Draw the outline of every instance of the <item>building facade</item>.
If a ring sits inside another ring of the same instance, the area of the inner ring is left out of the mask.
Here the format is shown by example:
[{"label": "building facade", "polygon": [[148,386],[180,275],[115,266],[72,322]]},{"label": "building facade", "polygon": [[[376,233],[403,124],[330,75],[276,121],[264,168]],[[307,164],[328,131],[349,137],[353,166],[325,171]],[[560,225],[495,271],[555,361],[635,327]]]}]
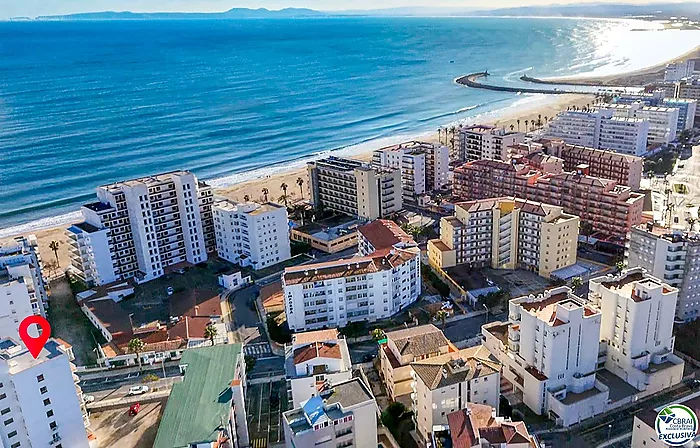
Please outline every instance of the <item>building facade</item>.
[{"label": "building facade", "polygon": [[431,264],[442,269],[465,264],[471,267],[490,267],[498,269],[509,269],[524,268],[535,272],[544,277],[549,277],[552,272],[575,264],[579,229],[579,217],[565,214],[561,207],[507,197],[455,203],[455,216],[440,220],[440,239],[428,241],[428,257]]},{"label": "building facade", "polygon": [[525,137],[524,133],[508,131],[493,126],[483,125],[474,125],[472,126],[458,126],[455,131],[450,131],[443,129],[439,131],[440,140],[442,144],[446,145],[450,144],[454,146],[453,156],[450,158],[452,162],[458,161],[465,162],[473,160],[488,159],[507,160],[506,149],[510,146],[520,143]]},{"label": "building facade", "polygon": [[228,200],[220,200],[215,203],[212,210],[214,219],[217,253],[223,259],[242,266],[251,266],[255,269],[262,269],[289,259],[291,254],[288,219],[286,207],[272,203],[259,204],[251,202],[245,203],[235,203]]},{"label": "building facade", "polygon": [[208,254],[216,251],[213,218],[211,212],[213,197],[209,186],[197,180],[193,173],[186,171],[176,171],[97,187],[98,201],[81,207],[84,223],[70,227],[66,234],[71,248],[71,271],[89,284],[99,285],[112,281],[133,278],[138,282],[145,282],[162,276],[167,267],[183,262],[195,264],[206,261]]},{"label": "building facade", "polygon": [[360,161],[330,156],[332,157],[308,163],[308,171],[310,182],[311,201],[315,207],[369,220],[386,217],[401,210],[403,206],[401,171],[397,169],[375,169]]},{"label": "building facade", "polygon": [[692,60],[680,61],[671,63],[666,66],[664,73],[664,82],[676,82],[681,80],[685,78],[691,77],[694,73],[695,69],[695,61],[691,59]]},{"label": "building facade", "polygon": [[679,123],[679,109],[670,107],[651,106],[647,106],[640,102],[631,104],[605,104],[598,106],[603,110],[609,110],[613,112],[613,117],[626,118],[637,118],[642,119],[648,122],[648,132],[647,143],[661,145],[665,145],[675,140]]}]

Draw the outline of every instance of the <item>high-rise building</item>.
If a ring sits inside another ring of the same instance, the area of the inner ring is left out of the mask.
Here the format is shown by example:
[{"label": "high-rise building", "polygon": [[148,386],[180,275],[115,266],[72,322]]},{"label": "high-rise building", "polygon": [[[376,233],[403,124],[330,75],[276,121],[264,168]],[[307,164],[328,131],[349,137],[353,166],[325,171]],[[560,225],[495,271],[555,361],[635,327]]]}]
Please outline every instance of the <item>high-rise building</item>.
[{"label": "high-rise building", "polygon": [[579,230],[579,217],[565,214],[561,207],[506,197],[455,203],[455,216],[440,220],[440,239],[428,241],[428,255],[431,265],[444,269],[464,264],[474,267],[490,267],[500,269],[524,268],[535,272],[544,277],[548,277],[555,271],[575,264]]},{"label": "high-rise building", "polygon": [[71,246],[71,271],[89,284],[99,285],[132,277],[138,282],[144,282],[162,276],[165,268],[183,262],[195,264],[205,261],[209,253],[215,252],[214,226],[211,211],[213,200],[212,192],[209,186],[197,180],[190,171],[174,171],[153,176],[101,186],[96,189],[98,201],[83,206],[81,210],[85,222],[70,227],[67,232],[68,242]]},{"label": "high-rise building", "polygon": [[486,159],[507,160],[506,150],[508,147],[519,143],[524,139],[525,134],[518,132],[508,131],[494,126],[482,125],[474,125],[472,126],[458,126],[454,132],[455,136],[451,136],[451,132],[446,129],[439,130],[440,142],[445,145],[452,144],[454,147],[453,156],[450,161],[458,161],[465,162],[475,160]]},{"label": "high-rise building", "polygon": [[626,262],[629,267],[641,267],[651,274],[679,290],[675,312],[678,319],[684,321],[691,321],[700,318],[700,258],[700,238],[693,232],[689,232],[679,229],[671,229],[651,224],[644,224],[631,229],[629,247],[626,253]]},{"label": "high-rise building", "polygon": [[332,156],[328,158],[308,163],[308,168],[310,184],[311,201],[315,208],[321,208],[369,220],[386,217],[401,210],[403,206],[401,171],[397,169],[375,169],[360,161]]},{"label": "high-rise building", "polygon": [[286,207],[272,203],[257,204],[252,202],[242,203],[235,203],[228,200],[220,200],[214,203],[213,210],[217,250],[219,257],[242,266],[252,266],[256,269],[262,269],[289,259],[291,255],[288,218]]},{"label": "high-rise building", "polygon": [[679,61],[668,64],[665,69],[664,74],[664,82],[676,82],[693,75],[695,70],[695,60],[690,59],[685,61]]},{"label": "high-rise building", "polygon": [[398,169],[401,173],[401,179],[404,201],[416,202],[418,196],[441,188],[448,183],[449,163],[449,149],[445,146],[439,144],[415,141],[411,141],[387,147],[374,151],[372,162],[372,166],[377,169]]},{"label": "high-rise building", "polygon": [[624,93],[617,96],[612,100],[616,104],[624,104],[631,105],[636,103],[640,103],[646,106],[650,106],[654,107],[658,106],[678,109],[679,113],[677,129],[677,133],[694,127],[695,117],[697,110],[697,99],[683,98],[676,98],[676,83],[666,83],[656,89],[651,93]]},{"label": "high-rise building", "polygon": [[[676,88],[675,97],[678,98],[696,100],[700,100],[700,78],[695,77],[693,78],[688,78],[680,81],[676,84]],[[696,108],[695,121],[700,121],[700,108]]]},{"label": "high-rise building", "polygon": [[641,102],[630,104],[604,104],[597,106],[602,110],[608,110],[613,112],[613,117],[626,118],[637,118],[642,119],[648,122],[648,132],[647,143],[652,144],[665,145],[675,140],[679,123],[679,109],[670,107],[650,106],[646,106]]},{"label": "high-rise building", "polygon": [[575,173],[566,172],[557,174],[544,173],[525,163],[527,160],[522,159],[512,163],[490,160],[483,160],[466,163],[454,170],[454,195],[464,200],[474,200],[494,198],[505,196],[516,196],[523,199],[562,207],[565,213],[578,216],[582,224],[590,227],[591,232],[597,232],[599,239],[622,245],[630,228],[640,223],[644,196],[633,192],[630,187],[621,185],[612,180],[589,176],[586,169]]},{"label": "high-rise building", "polygon": [[282,423],[284,428],[285,444],[287,448],[315,447],[320,448],[355,447],[377,447],[377,416],[378,410],[376,401],[369,388],[358,377],[347,381],[335,384],[324,390],[318,395],[311,398],[298,407],[283,414]]},{"label": "high-rise building", "polygon": [[4,423],[0,428],[0,440],[3,447],[14,448],[37,446],[59,448],[85,448],[89,446],[86,428],[89,424],[81,389],[77,384],[78,378],[72,371],[73,367],[67,355],[54,339],[48,340],[36,360],[24,346],[8,338],[0,340],[0,414]]}]

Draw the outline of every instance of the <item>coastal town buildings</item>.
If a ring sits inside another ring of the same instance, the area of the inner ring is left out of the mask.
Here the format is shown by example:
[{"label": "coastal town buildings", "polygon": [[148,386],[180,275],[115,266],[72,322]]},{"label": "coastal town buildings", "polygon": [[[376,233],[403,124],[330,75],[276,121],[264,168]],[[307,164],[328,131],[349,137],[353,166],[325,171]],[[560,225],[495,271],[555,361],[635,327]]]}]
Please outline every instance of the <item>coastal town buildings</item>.
[{"label": "coastal town buildings", "polygon": [[443,269],[465,264],[471,267],[490,267],[498,269],[511,269],[522,268],[533,271],[544,277],[548,277],[555,271],[575,264],[579,230],[579,217],[564,213],[562,207],[507,197],[455,203],[455,216],[440,219],[440,238],[428,241],[428,257],[431,265]]},{"label": "coastal town buildings", "polygon": [[290,233],[290,240],[308,244],[312,248],[327,253],[334,253],[339,252],[354,246],[357,244],[357,230],[365,221],[352,218],[342,215],[324,220],[311,222],[299,227],[292,227]]},{"label": "coastal town buildings", "polygon": [[440,139],[441,143],[445,145],[451,144],[455,147],[451,159],[452,162],[457,161],[465,162],[473,160],[488,159],[507,160],[506,149],[510,146],[520,143],[524,138],[524,133],[509,131],[494,126],[482,125],[475,125],[471,126],[458,126],[454,132],[444,129],[439,131]]},{"label": "coastal town buildings", "polygon": [[270,202],[260,204],[252,202],[240,203],[235,203],[229,200],[219,200],[212,206],[215,228],[216,246],[219,257],[241,266],[251,266],[255,269],[262,269],[289,259],[291,255],[288,218],[286,207]]},{"label": "coastal town buildings", "polygon": [[676,82],[681,80],[685,78],[691,77],[694,73],[695,69],[695,60],[689,58],[689,60],[673,62],[667,65],[664,72],[664,82]]},{"label": "coastal town buildings", "polygon": [[616,244],[623,244],[631,227],[640,223],[644,198],[642,194],[634,193],[630,187],[618,184],[617,181],[590,176],[587,169],[583,169],[578,172],[547,173],[534,168],[526,158],[521,158],[511,163],[493,160],[484,160],[469,162],[455,169],[453,195],[465,201],[495,198],[506,196],[516,196],[523,199],[562,207],[565,213],[577,216],[601,239]]},{"label": "coastal town buildings", "polygon": [[412,374],[411,363],[459,351],[445,336],[442,331],[432,324],[428,324],[392,331],[386,333],[386,342],[380,346],[379,354],[381,374],[389,396],[394,401],[402,401],[409,406],[413,403],[410,394],[414,393],[411,384],[414,380]]},{"label": "coastal town buildings", "polygon": [[559,113],[554,119],[550,120],[545,132],[545,138],[562,140],[569,144],[590,147],[598,149],[606,149],[625,154],[641,156],[647,152],[647,144],[649,129],[649,121],[639,118],[614,116],[613,110],[594,110],[590,111],[570,110]]},{"label": "coastal town buildings", "polygon": [[311,201],[316,209],[320,208],[368,220],[386,217],[401,210],[403,205],[401,170],[397,169],[378,169],[360,161],[333,156],[308,163],[308,171],[310,182]]},{"label": "coastal town buildings", "polygon": [[416,246],[403,249],[391,248],[376,251],[366,256],[358,256],[351,258],[286,268],[282,277],[287,321],[290,329],[294,331],[303,331],[317,329],[324,327],[342,327],[353,321],[372,321],[389,317],[416,301],[421,292],[420,251]]},{"label": "coastal town buildings", "polygon": [[293,334],[291,344],[285,345],[285,363],[286,377],[291,393],[292,408],[300,407],[302,403],[334,384],[352,379],[352,365],[346,340],[339,335],[337,329],[329,329]]},{"label": "coastal town buildings", "polygon": [[400,226],[393,221],[379,219],[358,228],[358,254],[362,256],[367,256],[377,251],[393,248],[404,248],[417,246],[412,237],[405,232]]},{"label": "coastal town buildings", "polygon": [[411,363],[412,391],[412,407],[418,435],[426,442],[432,439],[434,432],[448,428],[448,414],[463,409],[470,403],[477,403],[495,407],[499,406],[500,380],[501,364],[482,345],[420,360]]},{"label": "coastal town buildings", "polygon": [[89,422],[77,376],[71,371],[75,367],[71,363],[68,355],[54,339],[48,340],[36,359],[29,352],[24,346],[10,338],[2,338],[0,343],[0,411],[4,424],[0,426],[0,440],[3,447],[25,447],[36,446],[62,448],[88,448],[88,435],[86,431]]},{"label": "coastal town buildings", "polygon": [[700,315],[700,278],[697,274],[700,270],[700,239],[695,232],[688,232],[682,229],[672,229],[648,223],[631,228],[629,247],[626,253],[626,264],[630,267],[641,267],[651,274],[679,290],[675,313],[677,319],[684,321],[696,320]]},{"label": "coastal town buildings", "polygon": [[697,99],[681,98],[676,98],[676,83],[665,84],[663,89],[659,88],[651,93],[626,93],[620,94],[613,99],[614,104],[622,104],[631,105],[636,103],[640,103],[646,106],[674,108],[679,110],[677,128],[677,134],[684,130],[692,129],[694,127],[695,117],[697,110]]},{"label": "coastal town buildings", "polygon": [[[700,78],[696,77],[691,77],[682,80],[676,83],[675,98],[679,98],[695,100],[700,100]],[[696,108],[695,122],[700,122],[700,108]]]},{"label": "coastal town buildings", "polygon": [[285,444],[286,448],[314,447],[323,448],[351,447],[377,447],[377,403],[368,386],[364,384],[360,378],[354,378],[347,381],[335,384],[322,391],[319,395],[310,398],[299,406],[283,414],[282,423],[284,430]]},{"label": "coastal town buildings", "polygon": [[676,140],[680,109],[670,107],[652,106],[647,106],[640,102],[631,104],[604,104],[597,106],[602,110],[613,112],[613,117],[626,118],[639,118],[648,122],[648,131],[647,144],[665,145]]},{"label": "coastal town buildings", "polygon": [[174,171],[157,175],[100,186],[96,189],[98,201],[84,205],[81,210],[85,222],[69,227],[66,233],[71,248],[71,272],[79,277],[89,285],[99,285],[132,278],[141,283],[162,276],[168,267],[184,262],[195,264],[206,261],[208,254],[215,252],[215,238],[213,218],[211,210],[213,199],[211,188],[187,171]]},{"label": "coastal town buildings", "polygon": [[399,170],[401,174],[402,193],[404,202],[417,202],[418,197],[435,190],[439,190],[448,183],[449,163],[449,149],[443,145],[432,143],[416,141],[412,141],[379,149],[373,152],[372,166],[377,169],[386,169]]},{"label": "coastal town buildings", "polygon": [[180,364],[183,381],[174,383],[159,425],[153,448],[189,447],[193,446],[211,448],[226,446],[234,448],[242,448],[250,446],[250,437],[248,431],[245,402],[246,380],[246,368],[241,344],[229,344],[186,350],[183,355]]}]

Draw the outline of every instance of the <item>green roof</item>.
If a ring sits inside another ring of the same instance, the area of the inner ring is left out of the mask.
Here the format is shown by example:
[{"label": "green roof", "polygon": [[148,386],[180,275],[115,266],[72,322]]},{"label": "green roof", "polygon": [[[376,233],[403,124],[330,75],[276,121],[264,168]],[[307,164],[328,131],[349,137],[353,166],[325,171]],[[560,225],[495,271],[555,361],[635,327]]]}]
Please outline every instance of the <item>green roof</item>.
[{"label": "green roof", "polygon": [[159,426],[154,448],[174,448],[189,447],[191,443],[216,441],[221,421],[227,422],[231,406],[232,394],[229,387],[234,377],[237,361],[241,351],[241,344],[227,344],[186,350],[183,354],[180,364],[187,364],[183,382],[174,384]]}]

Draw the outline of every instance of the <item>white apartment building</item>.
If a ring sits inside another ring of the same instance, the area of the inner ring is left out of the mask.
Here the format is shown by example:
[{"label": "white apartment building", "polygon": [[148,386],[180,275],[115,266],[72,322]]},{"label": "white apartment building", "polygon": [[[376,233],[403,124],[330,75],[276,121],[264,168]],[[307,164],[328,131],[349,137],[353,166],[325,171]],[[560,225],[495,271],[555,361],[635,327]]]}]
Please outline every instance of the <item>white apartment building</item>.
[{"label": "white apartment building", "polygon": [[449,150],[445,145],[415,141],[411,141],[373,151],[372,167],[379,169],[400,169],[403,194],[403,200],[415,202],[418,196],[440,189],[448,183],[449,165]]},{"label": "white apartment building", "polygon": [[[647,139],[648,143],[663,145],[673,142],[676,138],[680,113],[679,109],[671,107],[647,106],[640,102],[630,104],[606,104],[599,106],[601,110],[609,110],[613,112],[613,117],[626,118],[637,118],[642,119],[648,122],[648,135]],[[635,128],[634,126],[629,126],[630,129]]]},{"label": "white apartment building", "polygon": [[456,149],[460,161],[468,161],[485,159],[508,160],[507,155],[507,148],[523,141],[525,134],[518,132],[514,132],[492,126],[484,125],[476,125],[458,128],[458,133],[456,137]]},{"label": "white apartment building", "polygon": [[593,111],[563,111],[550,121],[545,132],[546,138],[562,140],[569,144],[585,146],[600,149],[606,149],[626,154],[641,156],[646,152],[649,124],[646,120],[635,118],[623,118],[613,116],[613,110],[595,110]]},{"label": "white apartment building", "polygon": [[285,261],[291,257],[288,217],[286,207],[272,203],[257,204],[252,202],[242,203],[237,203],[227,200],[218,200],[212,208],[215,226],[216,246],[219,257],[242,266],[251,266],[255,269],[261,269]]},{"label": "white apartment building", "polygon": [[680,61],[671,63],[667,65],[664,74],[664,82],[676,82],[682,79],[687,78],[693,76],[695,69],[695,61],[691,59],[692,60]]},{"label": "white apartment building", "polygon": [[0,275],[5,274],[7,278],[14,280],[21,281],[26,286],[30,299],[33,313],[44,316],[48,305],[48,295],[46,289],[46,283],[42,274],[42,261],[38,249],[36,238],[33,234],[26,237],[16,237],[13,242],[0,245]]},{"label": "white apartment building", "polygon": [[89,447],[86,427],[89,423],[83,401],[82,392],[77,384],[78,378],[72,372],[68,356],[55,340],[49,340],[35,360],[25,347],[10,338],[0,339],[0,419],[4,422],[0,427],[0,440],[3,447],[11,448],[32,447],[75,448],[85,448]]},{"label": "white apartment building", "polygon": [[440,239],[428,241],[428,257],[431,264],[442,269],[464,264],[474,267],[490,267],[500,269],[515,269],[519,267],[534,271],[547,278],[555,271],[575,264],[579,227],[579,217],[564,213],[561,207],[506,197],[459,203],[455,204],[455,213],[453,217],[442,218],[440,222]]},{"label": "white apartment building", "polygon": [[626,266],[643,268],[650,274],[679,290],[675,314],[677,319],[688,322],[700,318],[700,238],[693,232],[687,232],[681,229],[670,229],[650,224],[633,227],[630,233],[630,240],[629,247],[626,253]]},{"label": "white apartment building", "polygon": [[301,333],[297,333],[292,336],[292,343],[285,346],[285,366],[288,389],[291,394],[292,407],[297,408],[312,397],[318,395],[324,390],[333,385],[350,380],[352,376],[352,365],[346,340],[339,335],[337,329],[330,329]]},{"label": "white apartment building", "polygon": [[609,391],[595,378],[599,352],[599,337],[602,316],[600,312],[573,294],[568,287],[558,287],[537,296],[532,295],[513,299],[509,302],[509,323],[496,322],[482,326],[484,345],[503,365],[502,376],[510,382],[516,395],[536,414],[548,416],[562,426],[568,426],[607,410]]},{"label": "white apartment building", "polygon": [[289,328],[295,331],[304,331],[328,327],[342,327],[353,321],[373,321],[389,317],[416,301],[421,292],[420,251],[417,247],[402,249],[392,249],[376,252],[369,255],[286,268],[282,278],[286,314]]},{"label": "white apartment building", "polygon": [[500,391],[500,364],[487,349],[480,345],[451,353],[412,362],[412,407],[418,435],[426,442],[430,441],[434,432],[448,429],[447,415],[466,407],[468,403],[475,403],[498,407]]},{"label": "white apartment building", "polygon": [[376,401],[369,388],[358,377],[347,381],[332,386],[306,401],[300,406],[283,414],[283,423],[285,438],[285,447],[290,448],[314,447],[319,448],[358,447],[377,447],[377,418],[378,410]]},{"label": "white apartment building", "polygon": [[26,283],[24,283],[24,277],[19,277],[15,279],[10,278],[6,273],[0,270],[0,339],[5,338],[12,338],[19,341],[19,326],[22,320],[30,315],[40,314],[38,310],[35,312],[33,308],[37,301],[32,299],[32,294]]},{"label": "white apartment building", "polygon": [[661,102],[662,106],[679,109],[679,116],[677,130],[677,134],[684,130],[689,130],[694,128],[695,118],[697,111],[697,100],[693,99],[677,98],[664,98]]},{"label": "white apartment building", "polygon": [[365,219],[371,220],[388,216],[399,211],[403,208],[403,202],[401,174],[400,169],[376,169],[360,161],[332,156],[327,158],[309,163],[307,167],[310,181],[311,201],[315,207]]},{"label": "white apartment building", "polygon": [[611,275],[591,279],[589,283],[589,299],[601,314],[600,339],[607,347],[606,369],[646,395],[653,394],[680,383],[683,376],[684,362],[673,353],[675,337],[673,336],[674,314],[678,290],[645,272],[641,267],[626,270],[617,275]]},{"label": "white apartment building", "polygon": [[98,201],[81,207],[84,223],[70,227],[66,233],[68,242],[72,247],[71,270],[89,284],[99,285],[112,281],[133,278],[138,282],[145,282],[162,276],[167,267],[183,262],[195,264],[206,261],[208,254],[215,250],[215,241],[213,219],[211,209],[213,201],[212,191],[208,185],[198,181],[192,172],[185,171],[174,171],[153,176],[101,186],[96,189]]}]

